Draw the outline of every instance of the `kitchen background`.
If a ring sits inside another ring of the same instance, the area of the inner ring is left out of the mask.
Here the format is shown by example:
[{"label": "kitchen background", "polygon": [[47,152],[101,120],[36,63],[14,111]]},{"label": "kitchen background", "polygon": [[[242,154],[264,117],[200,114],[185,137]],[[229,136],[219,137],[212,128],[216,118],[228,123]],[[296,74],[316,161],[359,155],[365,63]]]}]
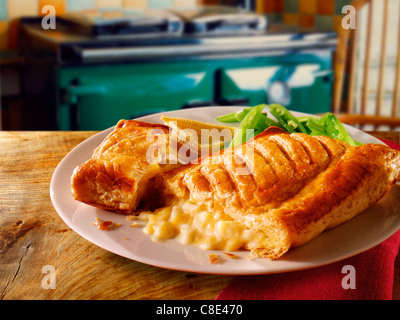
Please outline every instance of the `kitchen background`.
[{"label": "kitchen background", "polygon": [[160,9],[165,8],[179,8],[190,7],[198,5],[224,5],[239,6],[246,8],[254,9],[258,12],[264,14],[269,18],[271,22],[282,22],[289,25],[297,25],[305,27],[312,27],[323,30],[339,30],[342,17],[341,9],[345,5],[351,3],[351,0],[258,0],[254,1],[220,0],[0,0],[0,49],[3,50],[15,47],[15,33],[13,23],[14,19],[24,16],[44,15],[41,12],[43,6],[48,5],[54,6],[58,15],[62,15],[66,12],[94,9],[113,9],[122,7],[134,9],[139,11],[154,8]]},{"label": "kitchen background", "polygon": [[[32,114],[27,117],[22,115],[27,112],[26,90],[23,82],[32,81],[25,73],[29,60],[21,53],[19,17],[42,17],[41,8],[46,5],[54,5],[57,15],[61,16],[66,13],[95,10],[101,11],[106,15],[122,8],[139,13],[151,9],[183,9],[207,5],[223,5],[247,9],[266,17],[270,26],[279,26],[273,34],[290,34],[288,41],[298,40],[298,34],[305,31],[315,34],[324,34],[328,39],[340,31],[343,16],[341,12],[344,5],[351,4],[351,0],[0,0],[0,21],[1,123],[0,130],[21,130],[54,129],[69,130],[73,129],[90,130],[101,130],[110,125],[106,120],[92,123],[88,119],[85,125],[85,117],[89,118],[93,116],[93,109],[79,114],[80,124],[74,123],[70,111],[72,102],[59,101],[56,110],[37,109],[36,114],[42,115],[35,118]],[[264,56],[262,62],[260,55],[239,74],[254,76],[246,71],[257,69],[266,71],[270,65],[280,65],[280,72],[286,75],[289,71],[294,74],[301,69],[303,73],[309,69],[315,74],[314,65],[318,64],[320,83],[314,78],[308,85],[312,90],[296,96],[301,105],[300,111],[314,113],[330,111],[333,86],[333,67],[335,55],[335,46],[324,45],[323,51],[320,47],[314,52],[308,51],[298,55],[296,67],[287,52],[271,58],[271,54]],[[72,64],[68,65],[63,60],[63,65],[57,65],[48,73],[58,73],[58,78],[54,81],[60,87],[48,86],[47,94],[51,96],[50,90],[58,91],[57,95],[63,95],[72,83],[74,87],[78,81],[75,71],[76,65]],[[217,91],[226,90],[234,81],[234,71],[239,71],[240,63],[250,60],[247,56],[245,60],[232,58],[232,65],[226,62],[219,64],[213,61],[212,66],[226,83],[221,85]],[[231,99],[230,104],[236,102],[240,105],[258,103],[256,96],[228,93],[226,98],[220,99],[218,103]],[[194,104],[189,98],[192,88],[187,92],[177,92],[173,94],[189,95],[185,103],[196,107],[197,100],[215,104],[215,94],[211,97],[198,97],[194,94]],[[57,123],[49,126],[47,120],[40,122],[46,112],[53,113]],[[163,61],[159,66],[165,67],[165,75],[161,68],[161,78],[168,79],[168,66],[176,62]],[[145,106],[145,110],[137,110],[131,114],[132,117],[145,114],[146,110],[161,111],[151,106]],[[388,41],[389,48],[397,48],[398,34],[390,37],[393,41]],[[125,77],[120,70],[111,71],[108,76],[115,80],[118,73],[120,79]],[[212,67],[202,61],[191,74],[196,74],[199,68],[208,69]],[[313,97],[312,93],[322,92],[328,97],[328,101]],[[398,19],[391,18],[389,30],[397,30]],[[90,74],[93,70],[93,64],[76,72]],[[131,69],[132,72],[141,72],[145,83],[147,69]],[[388,64],[395,70],[395,59],[388,58]],[[379,60],[379,51],[371,54],[372,60]],[[394,76],[394,72],[389,72],[387,85]],[[374,39],[379,42],[379,30],[375,32]],[[93,78],[104,69],[96,69],[93,74]],[[88,104],[99,103],[100,100],[88,100]],[[152,67],[149,78],[156,76]],[[375,11],[381,11],[378,0]],[[395,49],[388,49],[389,54],[395,54]],[[171,109],[178,109],[183,106],[173,105]],[[390,0],[396,7],[398,0]],[[218,84],[213,80],[211,84],[216,87]],[[284,86],[276,90],[284,90],[288,88]],[[183,70],[186,61],[181,61]],[[46,104],[46,99],[37,103]],[[88,83],[89,87],[93,89],[93,83]],[[305,76],[303,81],[311,81]],[[297,108],[289,103],[291,109]],[[324,107],[312,104],[324,104]],[[308,103],[312,107],[304,108]],[[235,91],[240,86],[235,84]],[[270,89],[264,87],[263,92]],[[30,50],[27,45],[24,50]],[[166,101],[163,96],[160,101]],[[102,116],[107,118],[107,112]],[[35,103],[32,98],[32,107]],[[96,67],[101,68],[97,62]],[[144,102],[138,98],[139,103]],[[388,87],[388,92],[393,89]]]}]

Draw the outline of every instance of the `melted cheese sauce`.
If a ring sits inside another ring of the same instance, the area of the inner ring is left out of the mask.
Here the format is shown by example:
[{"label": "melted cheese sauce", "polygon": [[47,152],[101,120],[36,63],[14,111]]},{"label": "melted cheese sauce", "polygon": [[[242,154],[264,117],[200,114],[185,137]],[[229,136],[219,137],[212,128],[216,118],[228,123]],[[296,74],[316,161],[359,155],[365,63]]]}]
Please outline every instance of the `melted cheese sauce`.
[{"label": "melted cheese sauce", "polygon": [[200,206],[192,202],[186,200],[181,202],[174,206],[159,209],[154,212],[144,212],[139,215],[139,219],[146,221],[144,232],[150,235],[153,241],[162,241],[168,239],[174,238],[182,244],[194,244],[203,249],[208,250],[215,250],[234,251],[264,242],[266,237],[262,231],[251,230],[235,221],[228,215],[221,213],[214,213],[205,205]]}]

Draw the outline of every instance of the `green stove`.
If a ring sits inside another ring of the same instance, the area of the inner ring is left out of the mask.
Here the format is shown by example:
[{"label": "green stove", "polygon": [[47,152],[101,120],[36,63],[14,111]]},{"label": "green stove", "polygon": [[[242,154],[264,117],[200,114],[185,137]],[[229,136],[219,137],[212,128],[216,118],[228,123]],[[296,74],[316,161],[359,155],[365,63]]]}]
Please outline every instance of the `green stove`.
[{"label": "green stove", "polygon": [[[20,22],[20,51],[25,60],[24,91],[30,112],[41,114],[43,119],[40,130],[102,130],[114,125],[120,118],[129,119],[152,113],[204,106],[254,105],[262,103],[279,103],[292,110],[310,113],[323,113],[331,110],[332,85],[333,81],[332,62],[337,36],[333,33],[302,32],[273,26],[266,28],[266,21],[256,15],[239,20],[230,16],[228,21],[218,23],[191,18],[192,33],[186,27],[181,15],[171,13],[157,20],[152,16],[154,26],[141,22],[141,34],[125,32],[110,34],[116,29],[101,27],[109,33],[101,34],[101,28],[93,29],[94,24],[84,27],[73,20],[58,21],[56,30],[42,30],[38,19],[25,19]],[[194,23],[204,24],[193,29]]]}]

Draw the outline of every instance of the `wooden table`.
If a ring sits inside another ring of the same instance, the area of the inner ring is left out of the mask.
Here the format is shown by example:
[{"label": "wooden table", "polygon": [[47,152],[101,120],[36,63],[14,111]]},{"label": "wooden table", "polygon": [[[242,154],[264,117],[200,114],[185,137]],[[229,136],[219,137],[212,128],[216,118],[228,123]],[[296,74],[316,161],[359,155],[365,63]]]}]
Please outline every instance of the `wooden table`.
[{"label": "wooden table", "polygon": [[[232,278],[231,276],[205,275],[174,271],[150,266],[121,257],[97,247],[74,232],[61,220],[52,205],[49,193],[49,186],[53,172],[60,160],[77,144],[94,134],[94,132],[0,132],[0,175],[1,179],[0,200],[0,299],[159,299],[214,299]],[[400,255],[398,255],[395,268],[396,272],[393,293],[393,299],[400,299]],[[400,132],[372,132],[374,136],[400,143]],[[54,267],[56,289],[44,289],[50,282],[45,281],[50,274],[46,266]]]}]

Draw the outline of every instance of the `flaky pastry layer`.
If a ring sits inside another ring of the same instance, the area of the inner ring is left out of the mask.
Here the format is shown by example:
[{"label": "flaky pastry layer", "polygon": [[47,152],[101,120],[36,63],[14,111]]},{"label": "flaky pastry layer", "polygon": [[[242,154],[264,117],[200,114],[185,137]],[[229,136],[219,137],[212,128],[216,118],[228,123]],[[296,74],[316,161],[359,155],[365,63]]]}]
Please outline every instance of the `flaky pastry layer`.
[{"label": "flaky pastry layer", "polygon": [[325,230],[336,226],[352,218],[379,201],[400,178],[400,153],[384,145],[370,144],[354,147],[343,142],[322,136],[314,137],[300,133],[288,134],[273,130],[268,130],[241,146],[212,155],[195,164],[168,166],[148,163],[146,153],[153,142],[146,139],[147,132],[157,127],[168,136],[168,126],[121,120],[113,131],[94,152],[92,158],[76,168],[71,180],[72,192],[76,200],[95,206],[123,213],[135,213],[140,205],[153,209],[176,205],[183,200],[211,207],[213,212],[226,214],[249,229],[263,232],[265,236],[245,247],[257,256],[277,259],[291,248],[304,244]]}]

